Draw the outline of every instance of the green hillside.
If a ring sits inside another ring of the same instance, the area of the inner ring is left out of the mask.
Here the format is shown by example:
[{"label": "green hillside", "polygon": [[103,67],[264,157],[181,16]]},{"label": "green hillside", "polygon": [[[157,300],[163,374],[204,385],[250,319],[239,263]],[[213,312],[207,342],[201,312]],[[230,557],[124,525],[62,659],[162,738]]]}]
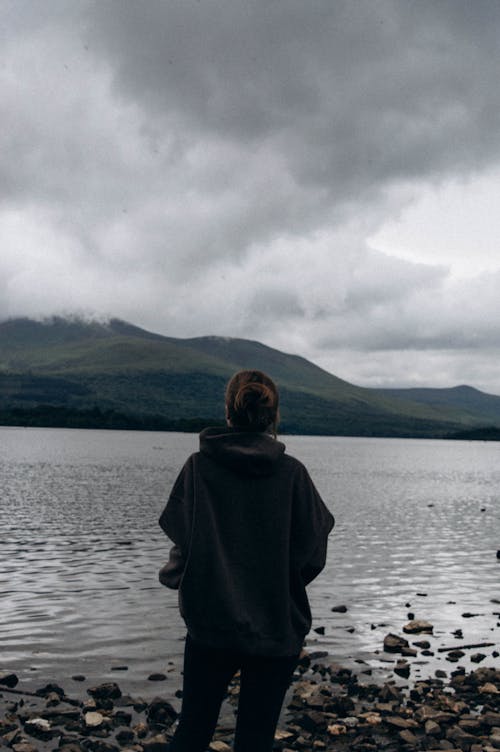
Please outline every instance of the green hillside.
[{"label": "green hillside", "polygon": [[[223,398],[225,382],[239,368],[257,368],[267,372],[279,383],[281,395],[282,431],[302,433],[395,436],[442,436],[464,428],[500,424],[500,398],[464,386],[454,390],[375,390],[358,387],[340,379],[299,356],[284,353],[254,341],[213,336],[179,339],[154,334],[117,319],[102,323],[60,318],[37,321],[23,318],[0,322],[0,422],[19,424],[99,424],[136,427],[175,428],[185,424],[194,427],[223,419]],[[422,392],[433,392],[432,399],[423,397]]]}]

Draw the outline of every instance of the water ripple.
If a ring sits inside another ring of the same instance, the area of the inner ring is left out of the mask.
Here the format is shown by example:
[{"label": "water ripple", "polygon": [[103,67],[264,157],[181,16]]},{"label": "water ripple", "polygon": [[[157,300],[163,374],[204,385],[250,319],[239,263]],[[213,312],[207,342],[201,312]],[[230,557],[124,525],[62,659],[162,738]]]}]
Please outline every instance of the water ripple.
[{"label": "water ripple", "polygon": [[[3,451],[0,467],[3,483],[0,553],[0,634],[3,667],[37,668],[53,675],[72,674],[82,665],[101,679],[117,660],[130,666],[127,681],[141,680],[172,657],[180,661],[184,628],[177,609],[176,595],[158,585],[157,570],[166,558],[169,544],[156,524],[170,487],[186,456],[196,448],[196,436],[120,432],[0,429]],[[337,520],[324,573],[311,585],[310,596],[316,625],[325,625],[325,635],[311,636],[309,641],[334,652],[339,660],[352,656],[371,658],[389,629],[400,630],[409,610],[435,623],[436,639],[450,639],[450,631],[461,626],[466,641],[480,641],[490,636],[497,622],[490,599],[499,597],[497,552],[500,529],[498,494],[500,475],[500,445],[460,442],[286,437],[290,452],[304,461]],[[332,605],[347,604],[347,614],[331,613]],[[466,611],[483,615],[467,620],[461,616]]]}]

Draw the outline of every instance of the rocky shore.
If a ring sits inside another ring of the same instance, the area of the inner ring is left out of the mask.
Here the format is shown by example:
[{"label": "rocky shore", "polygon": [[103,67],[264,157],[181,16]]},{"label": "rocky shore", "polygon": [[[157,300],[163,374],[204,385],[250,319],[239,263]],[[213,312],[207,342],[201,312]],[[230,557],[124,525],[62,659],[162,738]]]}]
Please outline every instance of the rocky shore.
[{"label": "rocky shore", "polygon": [[[465,752],[493,752],[500,749],[500,671],[497,660],[499,655],[494,642],[442,648],[448,662],[448,670],[438,669],[433,677],[403,683],[410,677],[412,660],[429,649],[425,634],[432,634],[432,625],[422,621],[410,621],[403,629],[403,634],[387,634],[381,647],[391,662],[385,682],[374,682],[369,667],[361,665],[359,671],[333,664],[324,652],[304,652],[295,674],[275,740],[275,749],[282,752],[324,750],[368,752],[406,750],[461,750]],[[0,746],[20,752],[166,752],[177,718],[177,708],[160,696],[147,700],[123,694],[116,681],[87,687],[83,676],[72,677],[81,689],[78,697],[68,696],[58,684],[50,683],[34,691],[25,690],[15,673],[0,672]],[[210,748],[214,752],[231,752],[235,724],[224,721],[224,715]],[[493,666],[466,669],[458,663],[467,652],[472,663],[478,664],[487,658],[495,660]],[[239,687],[237,676],[229,687],[228,702],[237,705]]]}]

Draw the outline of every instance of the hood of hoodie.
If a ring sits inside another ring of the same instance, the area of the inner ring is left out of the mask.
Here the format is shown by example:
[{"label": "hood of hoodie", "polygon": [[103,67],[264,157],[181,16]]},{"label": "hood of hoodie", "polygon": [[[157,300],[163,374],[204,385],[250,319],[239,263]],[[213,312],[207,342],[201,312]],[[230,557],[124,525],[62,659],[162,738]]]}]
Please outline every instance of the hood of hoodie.
[{"label": "hood of hoodie", "polygon": [[263,476],[272,475],[278,462],[285,452],[285,445],[265,432],[255,431],[245,431],[235,428],[207,428],[200,433],[200,449],[201,453],[211,458],[216,462],[237,472],[254,476]]}]

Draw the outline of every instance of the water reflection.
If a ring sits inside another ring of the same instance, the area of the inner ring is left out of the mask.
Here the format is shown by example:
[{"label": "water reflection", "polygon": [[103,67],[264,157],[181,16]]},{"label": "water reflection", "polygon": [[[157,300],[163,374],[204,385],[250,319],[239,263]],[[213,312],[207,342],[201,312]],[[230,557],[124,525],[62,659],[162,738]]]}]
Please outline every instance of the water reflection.
[{"label": "water reflection", "polygon": [[[105,676],[117,661],[129,665],[128,682],[141,681],[152,671],[161,669],[172,656],[178,662],[182,651],[183,625],[177,612],[176,597],[158,584],[156,571],[166,556],[169,544],[156,524],[167,493],[187,454],[196,449],[197,438],[193,435],[44,429],[0,429],[2,445],[1,474],[3,483],[0,569],[2,665],[19,669],[33,667],[55,676],[80,671],[82,662],[88,675]],[[318,488],[337,518],[326,571],[310,588],[316,626],[325,626],[325,635],[311,634],[311,642],[334,652],[340,661],[352,657],[373,662],[387,630],[400,630],[409,610],[435,623],[436,639],[442,639],[461,626],[465,641],[476,642],[490,638],[497,621],[491,599],[498,596],[498,563],[495,556],[499,538],[498,491],[500,478],[499,445],[462,442],[285,437],[290,452],[306,462]],[[343,603],[349,607],[346,614],[332,613],[331,607]],[[465,610],[482,615],[468,620],[461,616]]]}]

